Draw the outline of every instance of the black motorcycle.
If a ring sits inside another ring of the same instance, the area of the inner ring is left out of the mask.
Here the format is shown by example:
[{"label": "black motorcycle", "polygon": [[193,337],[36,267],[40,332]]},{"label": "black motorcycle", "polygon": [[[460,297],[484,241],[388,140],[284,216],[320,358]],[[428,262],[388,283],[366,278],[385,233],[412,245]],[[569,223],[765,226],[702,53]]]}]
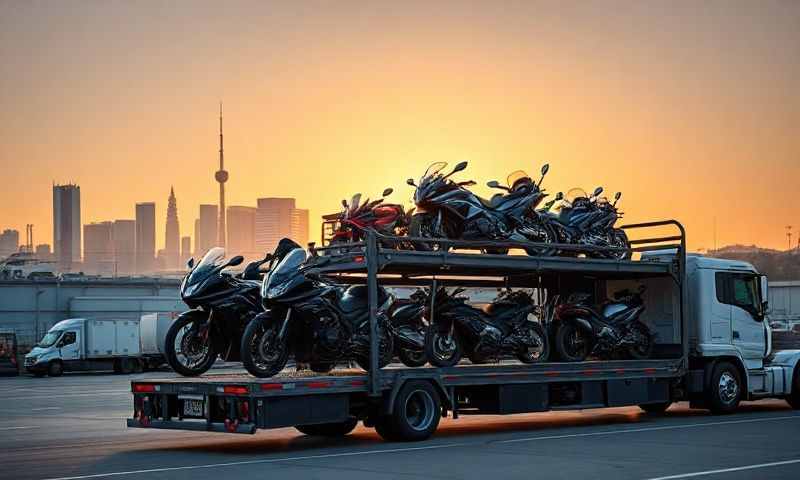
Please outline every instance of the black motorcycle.
[{"label": "black motorcycle", "polygon": [[[261,290],[264,311],[250,321],[241,340],[241,355],[244,366],[253,375],[263,378],[274,376],[286,366],[289,354],[293,353],[297,362],[307,363],[311,370],[322,373],[330,371],[338,362],[353,360],[367,371],[370,365],[370,320],[367,287],[362,285],[346,287],[335,284],[314,273],[315,263],[308,263],[305,249],[288,239],[283,239],[274,255],[276,262],[264,279]],[[387,312],[394,299],[379,287],[378,294],[379,367],[390,364],[393,352],[393,338]],[[314,257],[315,261],[326,262],[330,257]]]},{"label": "black motorcycle", "polygon": [[445,288],[438,288],[433,304],[433,320],[427,331],[425,347],[428,359],[433,366],[446,367],[456,365],[464,352],[472,363],[485,363],[498,360],[502,355],[513,355],[522,362],[527,364],[545,361],[549,354],[549,342],[542,326],[530,318],[536,307],[530,295],[522,291],[505,290],[484,311],[468,304],[468,298],[460,295],[464,290],[456,289],[449,294]]},{"label": "black motorcycle", "polygon": [[420,289],[413,293],[409,299],[396,300],[389,309],[389,314],[394,340],[395,353],[404,365],[411,367],[419,367],[428,362],[425,352],[425,335],[427,324],[424,319],[427,305],[427,296],[424,290]]},{"label": "black motorcycle", "polygon": [[603,358],[612,358],[623,356],[635,359],[645,359],[651,356],[654,343],[654,337],[649,328],[639,320],[645,308],[642,298],[645,288],[641,287],[637,292],[623,290],[614,294],[615,300],[607,302],[596,308],[589,302],[589,294],[572,294],[568,300],[555,308],[555,350],[561,360],[573,362],[582,361],[591,355]]},{"label": "black motorcycle", "polygon": [[[438,161],[430,166],[417,184],[411,179],[406,180],[408,184],[415,187],[414,200],[417,209],[410,222],[409,232],[412,237],[439,238],[458,240],[468,240],[534,242],[545,245],[540,247],[530,247],[525,250],[530,255],[550,255],[556,253],[553,248],[545,246],[556,242],[555,232],[545,223],[539,222],[535,208],[545,195],[539,187],[548,169],[548,165],[542,166],[540,182],[535,182],[522,171],[514,172],[509,178],[509,186],[501,187],[497,181],[488,182],[488,186],[505,190],[507,194],[497,194],[490,200],[479,197],[465,187],[475,185],[475,181],[453,182],[449,177],[466,168],[468,162],[461,162],[448,174],[441,174],[447,163]],[[432,248],[428,242],[418,241],[413,243],[416,249],[428,250]],[[485,249],[489,253],[508,253],[506,248]]]},{"label": "black motorcycle", "polygon": [[197,265],[191,259],[188,264],[190,270],[183,280],[180,289],[182,300],[192,309],[183,313],[170,325],[165,338],[165,355],[167,362],[173,370],[184,376],[196,376],[208,371],[218,356],[231,361],[238,361],[240,357],[239,349],[241,336],[247,323],[262,310],[259,291],[260,285],[260,267],[271,259],[269,255],[263,260],[252,262],[237,276],[223,270],[242,264],[243,256],[236,256],[225,262],[225,250],[219,247],[210,249]]},{"label": "black motorcycle", "polygon": [[[553,203],[549,203],[538,213],[541,222],[546,224],[555,233],[558,243],[593,246],[607,248],[598,250],[587,250],[587,256],[610,258],[621,260],[631,258],[630,243],[624,230],[613,227],[622,214],[615,206],[621,197],[621,193],[617,192],[613,203],[600,196],[604,190],[599,186],[590,197],[581,189],[572,189],[565,198],[560,191]],[[563,254],[574,255],[579,251],[564,251]],[[556,212],[550,212],[551,207],[556,207]]]}]

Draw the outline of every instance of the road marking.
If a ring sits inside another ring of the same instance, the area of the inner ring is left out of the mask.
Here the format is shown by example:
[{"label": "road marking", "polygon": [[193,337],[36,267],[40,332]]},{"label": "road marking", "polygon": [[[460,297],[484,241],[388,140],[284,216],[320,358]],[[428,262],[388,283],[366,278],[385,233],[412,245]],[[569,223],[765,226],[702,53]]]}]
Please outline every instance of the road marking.
[{"label": "road marking", "polygon": [[33,408],[30,410],[35,411],[39,411],[56,410],[60,410],[63,408],[61,407],[40,407],[38,408]]},{"label": "road marking", "polygon": [[[141,474],[224,467],[297,461],[318,459],[408,452],[426,450],[487,445],[482,442],[466,442],[464,443],[442,444],[414,447],[361,451],[267,459],[246,460],[234,462],[207,464],[189,465],[114,472],[66,477],[49,478],[44,480],[80,480]],[[493,442],[487,444],[543,440],[624,433],[700,427],[733,424],[751,423],[795,419],[800,419],[800,415],[783,416],[733,421],[708,422],[697,424],[685,424],[669,426],[616,430],[578,434],[544,436]]]},{"label": "road marking", "polygon": [[710,422],[706,422],[691,424],[685,424],[623,429],[581,433],[557,435],[532,437],[498,441],[490,443],[503,444],[516,443],[533,441],[585,437],[619,434],[655,431],[696,428],[703,427],[724,425],[753,423],[784,420],[800,419],[800,415],[785,416],[753,419]]},{"label": "road marking", "polygon": [[767,463],[748,465],[744,466],[719,469],[680,474],[652,478],[646,480],[671,480],[688,478],[734,472],[751,470],[800,463],[800,459],[795,459],[791,460],[781,461]]},{"label": "road marking", "polygon": [[72,397],[88,397],[108,395],[130,395],[133,393],[128,389],[122,390],[99,391],[83,393],[64,393],[66,394],[54,393],[51,395],[31,396],[9,397],[0,398],[0,400],[25,400],[48,399],[53,399],[55,395],[59,398]]},{"label": "road marking", "polygon": [[38,426],[12,426],[10,427],[0,427],[0,431],[11,430],[32,429],[41,428]]},{"label": "road marking", "polygon": [[458,447],[463,446],[475,446],[475,443],[457,443],[455,444],[433,445],[426,446],[376,450],[353,452],[346,452],[330,454],[311,455],[307,456],[252,460],[211,464],[190,465],[173,467],[166,467],[147,469],[104,473],[65,477],[48,478],[44,480],[78,480],[149,473],[167,472],[184,470],[214,468],[222,467],[272,463],[318,459],[389,453],[393,453]]}]

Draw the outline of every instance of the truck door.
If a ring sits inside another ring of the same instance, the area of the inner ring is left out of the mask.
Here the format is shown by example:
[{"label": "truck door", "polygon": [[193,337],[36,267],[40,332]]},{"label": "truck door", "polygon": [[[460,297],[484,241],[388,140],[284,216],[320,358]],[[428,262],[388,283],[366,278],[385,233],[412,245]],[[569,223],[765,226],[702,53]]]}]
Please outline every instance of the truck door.
[{"label": "truck door", "polygon": [[731,330],[732,343],[740,353],[748,369],[754,369],[763,367],[766,344],[758,285],[759,277],[753,273],[725,272],[717,272],[718,285],[722,279],[722,302],[730,306]]},{"label": "truck door", "polygon": [[75,330],[68,330],[63,335],[58,345],[59,345],[60,356],[62,360],[66,362],[80,359],[80,332]]}]

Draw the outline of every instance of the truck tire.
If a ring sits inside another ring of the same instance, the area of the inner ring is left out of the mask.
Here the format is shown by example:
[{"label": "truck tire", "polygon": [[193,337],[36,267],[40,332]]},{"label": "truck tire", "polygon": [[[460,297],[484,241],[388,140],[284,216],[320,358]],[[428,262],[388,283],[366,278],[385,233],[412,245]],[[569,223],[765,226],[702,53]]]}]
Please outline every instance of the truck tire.
[{"label": "truck tire", "polygon": [[351,418],[343,422],[326,423],[309,425],[302,425],[294,426],[297,430],[306,435],[312,436],[339,437],[346,435],[353,431],[357,425],[357,418]]},{"label": "truck tire", "polygon": [[660,415],[666,412],[667,409],[671,406],[672,402],[662,402],[658,403],[642,404],[638,406],[647,414],[654,415]]},{"label": "truck tire", "polygon": [[794,370],[791,394],[787,397],[787,401],[793,409],[800,410],[800,364],[796,364]]},{"label": "truck tire", "polygon": [[430,382],[421,380],[411,380],[404,384],[395,398],[392,415],[388,418],[390,435],[401,441],[419,441],[427,439],[434,433],[438,426],[441,416],[441,401],[438,391]]},{"label": "truck tire", "polygon": [[713,369],[708,385],[706,385],[706,392],[707,401],[710,411],[715,414],[728,414],[732,413],[737,409],[742,397],[742,389],[743,385],[739,371],[734,365],[729,362],[723,361],[716,364]]},{"label": "truck tire", "polygon": [[375,422],[374,428],[379,435],[386,441],[394,441],[398,440],[398,436],[394,431],[391,422],[391,416],[380,416]]},{"label": "truck tire", "polygon": [[63,373],[63,366],[62,362],[58,360],[53,360],[48,365],[48,376],[53,377],[60,377]]}]

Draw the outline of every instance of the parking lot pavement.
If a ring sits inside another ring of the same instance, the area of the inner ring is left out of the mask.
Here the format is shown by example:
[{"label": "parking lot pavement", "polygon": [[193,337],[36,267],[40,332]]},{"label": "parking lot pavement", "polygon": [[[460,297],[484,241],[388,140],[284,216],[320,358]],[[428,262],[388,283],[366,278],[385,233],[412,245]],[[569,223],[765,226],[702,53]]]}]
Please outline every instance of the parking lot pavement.
[{"label": "parking lot pavement", "polygon": [[504,416],[476,416],[443,420],[436,435],[430,441],[415,443],[385,443],[370,429],[360,426],[349,436],[336,440],[307,437],[292,429],[265,430],[253,436],[127,429],[123,420],[132,413],[129,381],[148,374],[126,376],[85,374],[51,378],[0,378],[0,460],[5,478],[32,479],[59,478],[120,478],[127,479],[180,478],[193,479],[246,477],[351,479],[418,478],[484,479],[489,478],[551,478],[677,479],[681,478],[740,479],[751,478],[800,479],[800,412],[791,411],[785,402],[776,400],[744,404],[737,414],[717,417],[681,404],[675,405],[662,417],[650,417],[635,407]]}]

